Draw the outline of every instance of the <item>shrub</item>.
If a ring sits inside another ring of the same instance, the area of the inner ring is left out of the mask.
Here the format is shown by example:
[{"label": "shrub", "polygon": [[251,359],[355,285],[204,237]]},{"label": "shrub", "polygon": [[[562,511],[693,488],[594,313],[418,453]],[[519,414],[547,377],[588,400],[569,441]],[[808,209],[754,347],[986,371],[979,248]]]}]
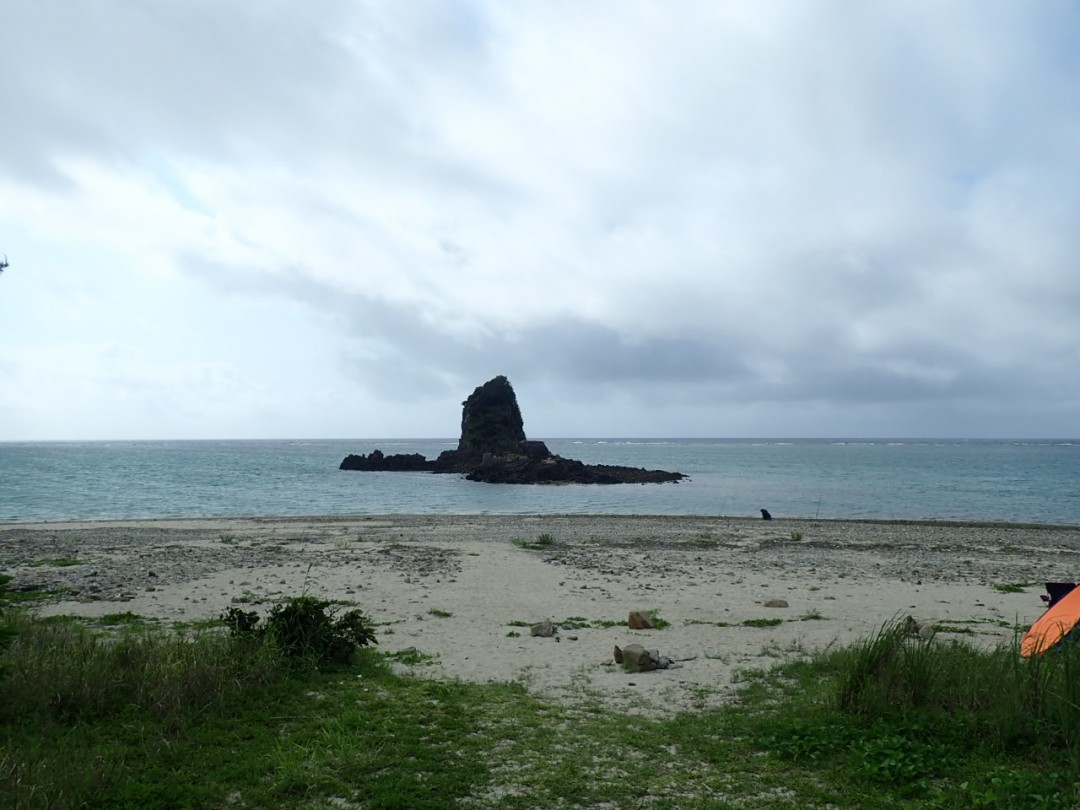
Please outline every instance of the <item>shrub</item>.
[{"label": "shrub", "polygon": [[358,648],[377,643],[374,623],[359,610],[351,610],[336,618],[330,602],[305,595],[290,599],[274,607],[263,622],[254,611],[243,611],[234,607],[222,615],[222,619],[233,635],[271,641],[288,657],[309,659],[318,662],[347,663]]}]

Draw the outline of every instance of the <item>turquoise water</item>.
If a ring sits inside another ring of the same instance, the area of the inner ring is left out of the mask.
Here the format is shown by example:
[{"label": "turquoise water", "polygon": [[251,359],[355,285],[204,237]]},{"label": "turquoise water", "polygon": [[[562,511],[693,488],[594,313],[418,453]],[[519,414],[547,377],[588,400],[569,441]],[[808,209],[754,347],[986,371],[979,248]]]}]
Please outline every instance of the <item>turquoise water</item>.
[{"label": "turquoise water", "polygon": [[0,521],[231,516],[406,513],[507,514],[580,513],[756,516],[763,506],[779,517],[982,520],[1080,525],[1080,441],[744,440],[546,440],[553,453],[585,461],[681,471],[691,479],[677,484],[597,486],[502,486],[469,482],[456,475],[342,472],[336,467],[349,452],[420,453],[430,458],[457,444],[448,440],[382,440],[0,443]]}]

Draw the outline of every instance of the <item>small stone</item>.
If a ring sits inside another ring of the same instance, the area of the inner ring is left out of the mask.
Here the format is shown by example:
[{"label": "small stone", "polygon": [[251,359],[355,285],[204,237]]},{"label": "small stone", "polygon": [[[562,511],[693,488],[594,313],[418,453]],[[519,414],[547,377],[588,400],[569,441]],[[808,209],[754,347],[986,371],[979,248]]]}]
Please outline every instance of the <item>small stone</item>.
[{"label": "small stone", "polygon": [[530,629],[531,635],[535,637],[553,637],[556,633],[556,626],[548,619],[546,619],[541,622],[532,626]]},{"label": "small stone", "polygon": [[657,668],[657,662],[653,652],[645,650],[640,644],[631,644],[622,649],[622,664],[629,672],[643,672],[652,671]]},{"label": "small stone", "polygon": [[654,625],[645,613],[638,611],[630,611],[628,619],[628,626],[632,629],[653,629]]},{"label": "small stone", "polygon": [[789,604],[786,600],[782,599],[770,599],[764,603],[764,607],[771,608],[788,608]]}]

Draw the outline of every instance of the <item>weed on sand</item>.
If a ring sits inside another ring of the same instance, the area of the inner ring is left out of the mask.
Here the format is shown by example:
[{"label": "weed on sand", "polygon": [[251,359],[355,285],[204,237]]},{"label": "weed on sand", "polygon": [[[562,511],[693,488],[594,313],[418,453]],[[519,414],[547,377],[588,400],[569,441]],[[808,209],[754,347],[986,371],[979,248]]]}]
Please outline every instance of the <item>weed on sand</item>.
[{"label": "weed on sand", "polygon": [[529,541],[522,538],[513,538],[512,543],[520,548],[528,550],[545,550],[553,548],[556,544],[554,536],[548,533],[541,533],[535,541]]}]

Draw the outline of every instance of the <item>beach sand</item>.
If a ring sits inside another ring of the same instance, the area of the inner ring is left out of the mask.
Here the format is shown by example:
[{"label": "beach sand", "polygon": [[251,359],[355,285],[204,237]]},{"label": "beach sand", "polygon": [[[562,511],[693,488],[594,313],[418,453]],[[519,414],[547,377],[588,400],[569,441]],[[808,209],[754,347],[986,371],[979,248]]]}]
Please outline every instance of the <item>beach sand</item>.
[{"label": "beach sand", "polygon": [[[961,639],[980,646],[1006,643],[1043,613],[1042,582],[1080,580],[1080,527],[631,516],[390,516],[177,520],[0,525],[0,571],[14,577],[11,588],[67,589],[63,597],[40,607],[40,613],[93,617],[129,611],[166,624],[215,618],[231,606],[266,612],[276,601],[304,593],[357,606],[379,624],[379,648],[388,652],[415,650],[421,663],[398,667],[430,677],[520,682],[542,698],[565,702],[594,701],[619,710],[661,716],[718,704],[730,698],[739,672],[868,636],[890,619],[907,616],[939,627],[936,640]],[[613,662],[613,649],[636,642],[676,661],[670,669],[630,674]],[[625,623],[630,611],[655,611],[670,624],[662,629],[630,630]],[[546,619],[562,625],[554,638],[533,637],[528,626]],[[1021,593],[1005,592],[994,585],[1026,583]],[[744,621],[782,619],[774,626],[747,626]],[[788,607],[764,606],[777,598]]]}]

